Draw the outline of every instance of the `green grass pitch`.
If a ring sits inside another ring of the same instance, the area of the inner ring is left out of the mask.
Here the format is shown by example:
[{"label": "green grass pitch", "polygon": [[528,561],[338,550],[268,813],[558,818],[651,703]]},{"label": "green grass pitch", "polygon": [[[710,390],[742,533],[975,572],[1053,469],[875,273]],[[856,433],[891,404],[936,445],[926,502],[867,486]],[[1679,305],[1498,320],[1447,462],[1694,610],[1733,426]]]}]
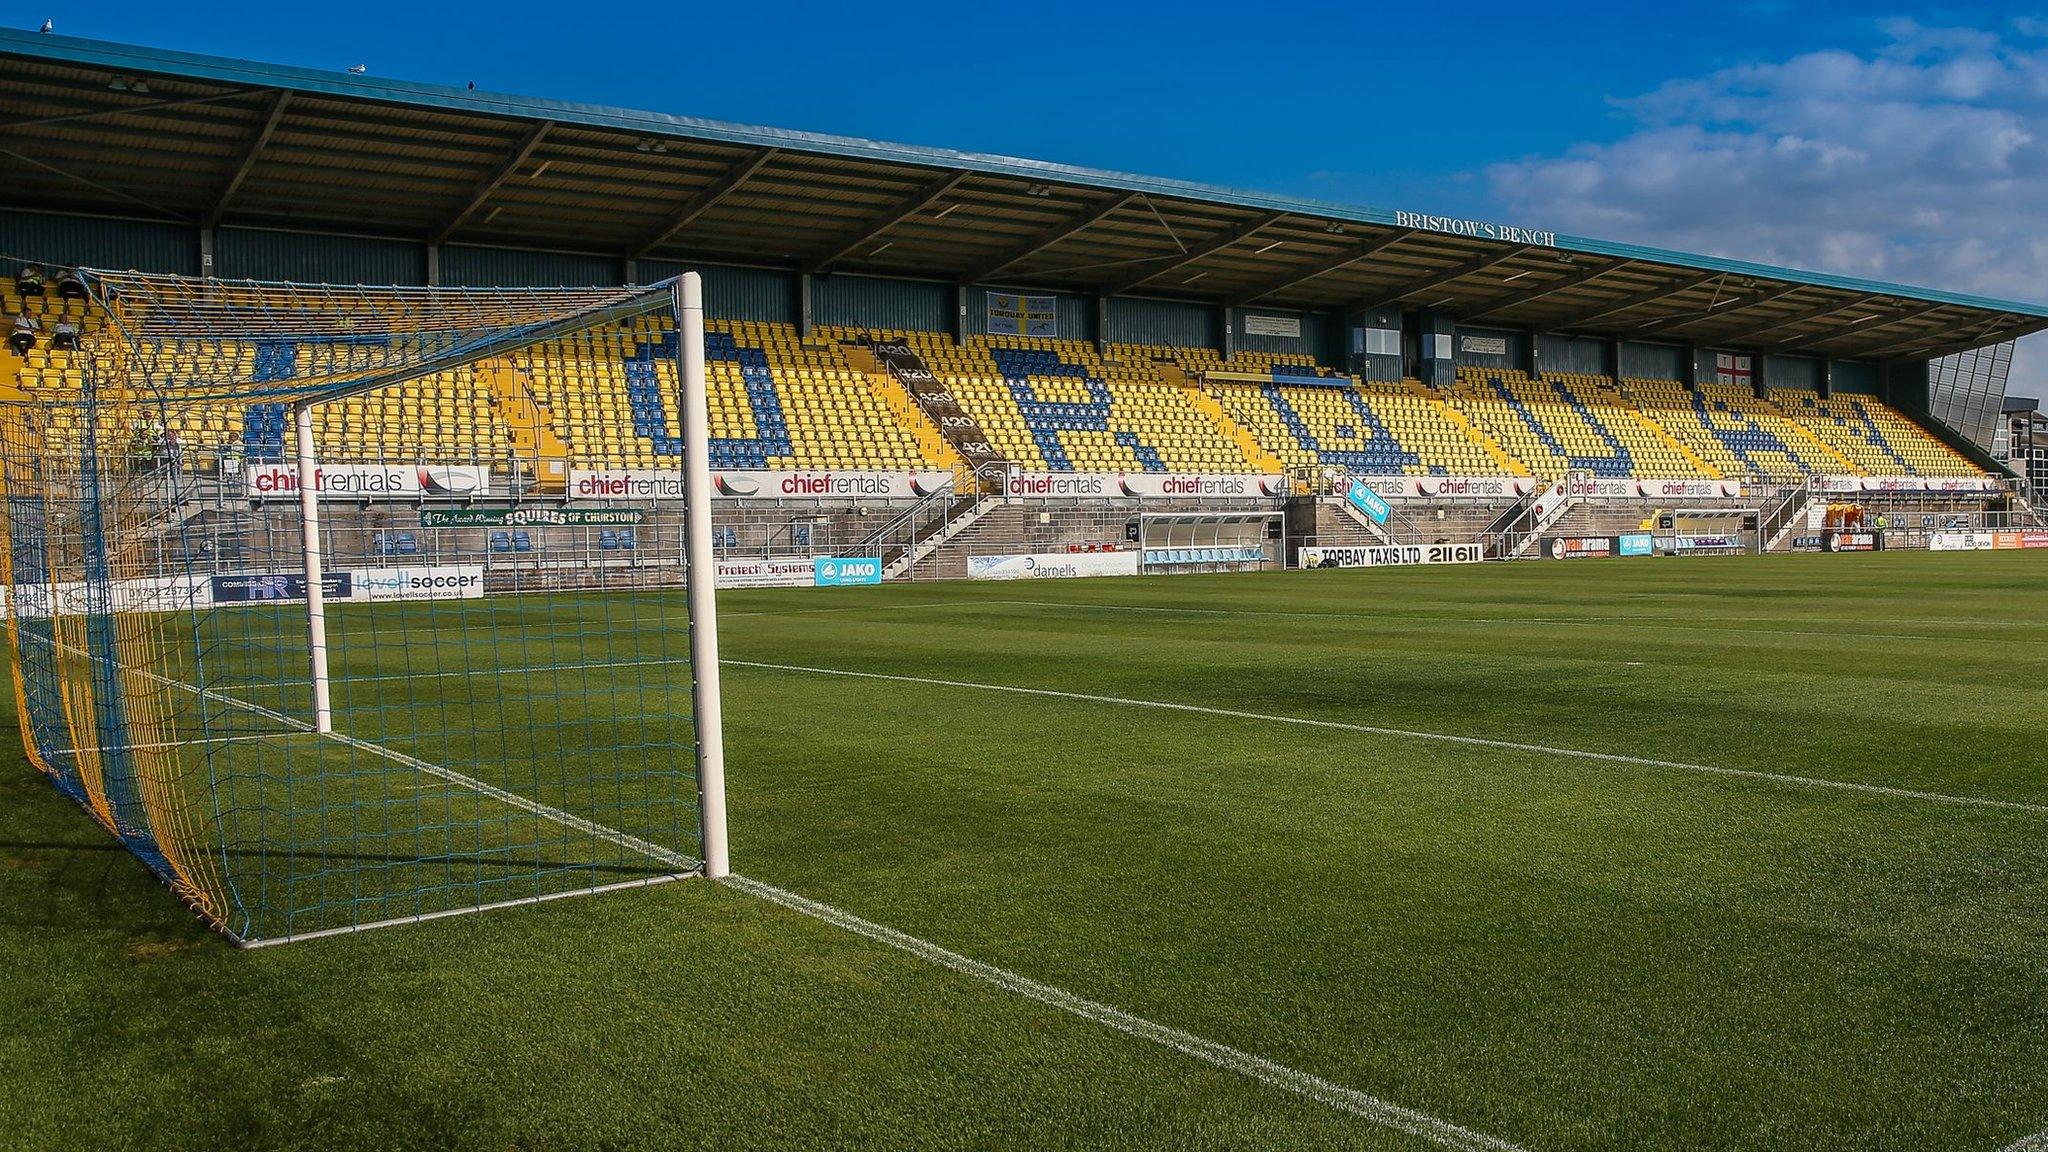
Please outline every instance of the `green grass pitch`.
[{"label": "green grass pitch", "polygon": [[[724,593],[721,597],[735,870],[980,961],[1532,1152],[2026,1148],[2048,1118],[2048,554],[1898,555],[1544,563],[1457,568]],[[0,801],[0,1147],[34,1149],[1433,1148],[1429,1140],[1080,1018],[729,887],[695,880],[240,953],[204,929],[141,867],[10,750]]]}]

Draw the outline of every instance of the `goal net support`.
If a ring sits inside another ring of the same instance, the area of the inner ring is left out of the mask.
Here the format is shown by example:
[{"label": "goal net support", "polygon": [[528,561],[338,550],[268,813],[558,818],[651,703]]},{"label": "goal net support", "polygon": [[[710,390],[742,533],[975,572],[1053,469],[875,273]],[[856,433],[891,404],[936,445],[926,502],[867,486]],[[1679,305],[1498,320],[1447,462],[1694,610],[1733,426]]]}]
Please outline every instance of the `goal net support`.
[{"label": "goal net support", "polygon": [[[212,925],[241,944],[271,943],[700,874],[723,875],[726,859],[700,283],[694,275],[650,287],[541,290],[338,287],[85,272],[88,300],[44,305],[76,338],[9,362],[18,379],[0,381],[0,567],[16,707],[29,758]],[[565,480],[571,452],[677,473],[683,509],[571,500]]]}]

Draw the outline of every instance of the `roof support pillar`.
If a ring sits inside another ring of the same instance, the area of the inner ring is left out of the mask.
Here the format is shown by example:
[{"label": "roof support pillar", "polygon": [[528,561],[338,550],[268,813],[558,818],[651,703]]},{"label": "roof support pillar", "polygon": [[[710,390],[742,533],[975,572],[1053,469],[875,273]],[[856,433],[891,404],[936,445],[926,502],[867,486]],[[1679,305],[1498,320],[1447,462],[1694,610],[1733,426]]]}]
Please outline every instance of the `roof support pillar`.
[{"label": "roof support pillar", "polygon": [[1835,369],[1835,360],[1831,357],[1823,357],[1820,374],[1818,393],[1821,398],[1825,399],[1831,396],[1833,391],[1833,380]]},{"label": "roof support pillar", "polygon": [[1234,357],[1237,349],[1237,343],[1233,317],[1233,309],[1226,305],[1220,305],[1217,310],[1220,335],[1220,349],[1223,359],[1227,361]]},{"label": "roof support pillar", "polygon": [[216,265],[216,228],[203,224],[198,230],[197,237],[200,276],[213,279],[219,275]]},{"label": "roof support pillar", "polygon": [[1700,349],[1687,344],[1683,350],[1685,367],[1684,381],[1688,391],[1697,391],[1700,385],[1711,380],[1714,375],[1711,364],[1703,366]]},{"label": "roof support pillar", "polygon": [[438,286],[442,283],[441,272],[441,246],[437,244],[428,244],[425,250],[425,279],[428,286]]},{"label": "roof support pillar", "polygon": [[963,347],[968,343],[969,318],[968,311],[969,287],[963,283],[955,285],[955,304],[953,330],[956,346]]},{"label": "roof support pillar", "polygon": [[622,261],[622,283],[630,286],[639,284],[639,266],[640,260],[629,258]]},{"label": "roof support pillar", "polygon": [[812,336],[815,322],[814,311],[814,276],[808,272],[799,272],[796,281],[796,294],[795,309],[799,339],[809,340]]},{"label": "roof support pillar", "polygon": [[1619,390],[1624,378],[1622,363],[1622,355],[1623,341],[1618,338],[1609,340],[1610,368],[1609,376],[1613,385]]},{"label": "roof support pillar", "polygon": [[1541,381],[1543,377],[1543,364],[1540,351],[1540,335],[1534,331],[1529,331],[1526,336],[1526,344],[1521,368],[1531,381]]},{"label": "roof support pillar", "polygon": [[1109,312],[1107,296],[1097,293],[1092,298],[1094,322],[1094,338],[1098,356],[1107,356],[1109,340]]}]

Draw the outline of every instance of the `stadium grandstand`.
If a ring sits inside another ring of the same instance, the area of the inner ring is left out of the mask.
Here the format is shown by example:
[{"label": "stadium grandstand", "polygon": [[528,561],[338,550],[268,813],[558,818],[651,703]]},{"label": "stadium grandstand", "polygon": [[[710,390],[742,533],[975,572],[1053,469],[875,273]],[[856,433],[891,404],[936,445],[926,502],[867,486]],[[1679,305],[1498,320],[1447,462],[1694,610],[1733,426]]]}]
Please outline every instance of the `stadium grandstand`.
[{"label": "stadium grandstand", "polygon": [[[0,223],[0,249],[17,261],[253,280],[467,286],[647,284],[687,266],[704,272],[710,304],[715,466],[722,470],[929,472],[1009,471],[1215,475],[1331,471],[1366,477],[1804,480],[2006,478],[2002,464],[1929,410],[1936,362],[2048,326],[2048,309],[1413,213],[1369,211],[1035,163],[504,97],[12,32],[1,34],[9,148],[35,161],[16,171]],[[647,318],[528,351],[509,370],[465,368],[319,413],[317,439],[324,458],[445,463],[517,462],[522,473],[652,469],[678,457],[671,330]],[[98,323],[81,300],[8,288],[0,306],[47,335],[3,368],[31,392],[77,387],[78,374],[47,333]],[[197,410],[172,431],[190,457],[276,458],[284,437],[279,409]],[[949,389],[984,444],[973,459],[869,349],[894,340]],[[327,351],[271,344],[240,350],[257,377]]]},{"label": "stadium grandstand", "polygon": [[[3,988],[19,1091],[0,1112],[0,1145],[31,1147],[825,1147],[1950,1148],[2047,1151],[2048,1062],[2037,990],[2048,889],[2033,828],[2048,812],[2037,727],[2048,421],[2003,395],[2016,341],[2048,330],[2048,306],[1581,237],[1514,222],[1353,207],[1113,171],[0,31],[0,616],[26,761],[100,827],[72,836],[0,772],[0,939],[36,977]],[[746,835],[729,859],[724,781],[728,732]],[[168,888],[129,900],[110,857]],[[290,946],[245,963],[193,925],[243,947]]]}]

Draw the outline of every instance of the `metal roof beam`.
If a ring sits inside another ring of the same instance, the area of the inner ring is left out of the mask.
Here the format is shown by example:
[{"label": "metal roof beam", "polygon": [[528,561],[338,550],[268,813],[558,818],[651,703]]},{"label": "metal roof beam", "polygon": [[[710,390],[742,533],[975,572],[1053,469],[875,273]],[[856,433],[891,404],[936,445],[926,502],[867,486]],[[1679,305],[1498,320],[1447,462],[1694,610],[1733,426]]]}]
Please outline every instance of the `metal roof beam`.
[{"label": "metal roof beam", "polygon": [[205,96],[169,99],[127,106],[48,116],[23,118],[0,122],[0,131],[39,127],[119,115],[144,114],[184,107],[244,99],[274,93],[272,88],[238,90]]},{"label": "metal roof beam", "polygon": [[1031,257],[1036,255],[1093,226],[1139,199],[1141,194],[1129,193],[1111,199],[1080,215],[1046,229],[990,261],[970,271],[961,278],[963,282],[972,283],[988,279]]},{"label": "metal roof beam", "polygon": [[862,245],[878,237],[904,221],[926,210],[952,192],[972,174],[961,169],[931,181],[905,199],[897,203],[890,211],[866,224],[859,229],[836,240],[816,256],[804,262],[803,271],[815,273],[845,258]]},{"label": "metal roof beam", "polygon": [[[1807,285],[1778,285],[1727,299],[1725,303],[1711,304],[1705,312],[1685,317],[1665,317],[1622,334],[1624,339],[1652,339],[1705,323],[1709,323],[1776,300],[1806,289]],[[1724,339],[1716,339],[1711,343],[1722,344],[1729,343]]]},{"label": "metal roof beam", "polygon": [[222,218],[228,205],[254,167],[255,162],[275,132],[285,113],[291,99],[291,92],[280,90],[275,93],[267,114],[243,152],[233,172],[204,218],[203,226],[209,228],[216,227]]},{"label": "metal roof beam", "polygon": [[1864,294],[1847,302],[1831,301],[1765,324],[1729,335],[1725,339],[1731,342],[1740,342],[1750,340],[1778,330],[1860,308],[1882,298],[1875,294]]},{"label": "metal roof beam", "polygon": [[1268,212],[1243,223],[1194,247],[1169,256],[1145,260],[1144,264],[1153,265],[1160,259],[1167,262],[1141,269],[1103,286],[1100,293],[1107,296],[1118,295],[1213,255],[1245,240],[1286,217],[1283,212]]},{"label": "metal roof beam", "polygon": [[1690,290],[1719,278],[1723,273],[1693,274],[1677,282],[1646,290],[1595,306],[1599,310],[1565,318],[1546,326],[1562,330],[1581,329],[1589,325]]},{"label": "metal roof beam", "polygon": [[[1917,303],[1896,308],[1887,313],[1880,313],[1830,332],[1810,335],[1779,346],[1776,351],[1782,354],[1856,337],[1925,316],[1941,310],[1947,306]],[[1864,297],[1866,302],[1879,297]]]},{"label": "metal roof beam", "polygon": [[1404,231],[1394,231],[1373,240],[1360,247],[1347,250],[1308,265],[1304,265],[1257,286],[1229,302],[1232,307],[1247,305],[1305,282],[1359,263],[1409,238],[1412,234]]},{"label": "metal roof beam", "polygon": [[770,148],[760,150],[738,161],[720,178],[688,199],[646,239],[628,250],[625,257],[635,260],[645,258],[706,212],[729,196],[779,154],[779,150]]},{"label": "metal roof beam", "polygon": [[1409,296],[1434,289],[1505,262],[1532,251],[1535,246],[1521,245],[1498,251],[1483,253],[1461,264],[1395,287],[1365,306],[1368,311],[1397,304]]},{"label": "metal roof beam", "polygon": [[1894,346],[1888,353],[1884,351],[1864,354],[1876,358],[1893,358],[1932,359],[2002,343],[2040,332],[2048,329],[2048,319],[2030,316],[2016,319],[2013,325],[1989,328],[1963,340],[1935,345],[1906,343]]},{"label": "metal roof beam", "polygon": [[193,219],[183,213],[169,209],[129,192],[78,174],[53,164],[10,150],[0,149],[0,157],[11,158],[25,165],[41,169],[67,180],[73,181],[108,195],[137,205],[151,212],[182,223],[194,223]]},{"label": "metal roof beam", "polygon": [[1543,282],[1526,289],[1519,290],[1486,305],[1486,310],[1466,318],[1468,322],[1479,322],[1509,310],[1579,286],[1606,274],[1628,267],[1632,262],[1627,259],[1596,265],[1568,274],[1556,280]]},{"label": "metal roof beam", "polygon": [[552,120],[543,120],[534,124],[500,164],[477,185],[465,202],[436,233],[428,243],[435,246],[445,244],[462,226],[529,158],[555,124]]}]

